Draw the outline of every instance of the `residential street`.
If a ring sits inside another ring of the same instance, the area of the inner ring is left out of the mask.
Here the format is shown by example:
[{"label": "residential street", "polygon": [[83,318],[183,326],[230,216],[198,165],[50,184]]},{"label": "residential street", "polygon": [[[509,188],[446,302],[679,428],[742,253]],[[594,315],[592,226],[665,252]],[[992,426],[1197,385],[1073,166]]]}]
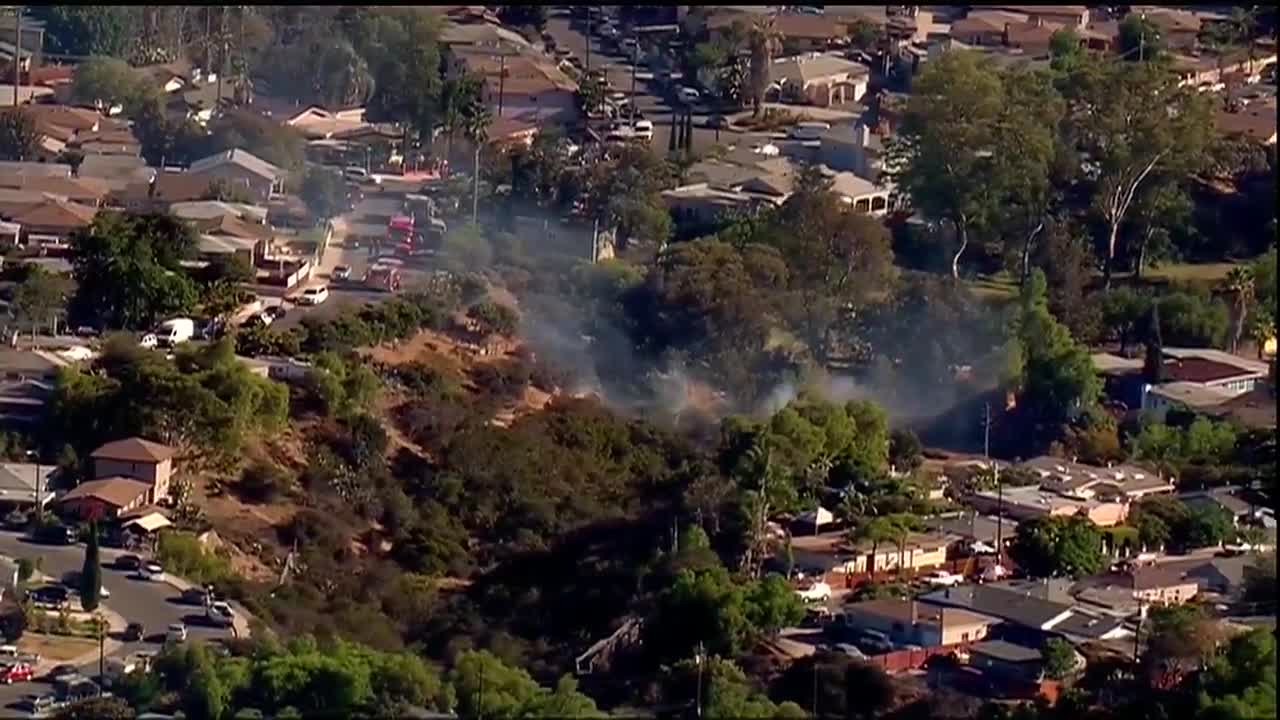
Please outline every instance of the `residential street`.
[{"label": "residential street", "polygon": [[[127,551],[102,547],[103,583],[111,595],[103,604],[122,615],[127,622],[142,622],[149,639],[163,639],[163,634],[169,623],[186,622],[191,638],[209,639],[229,636],[230,631],[206,626],[200,608],[178,603],[180,592],[168,583],[143,581],[113,567],[114,559]],[[0,555],[12,558],[42,558],[42,572],[54,578],[59,578],[65,573],[82,569],[84,545],[57,546],[32,543],[20,533],[0,530]],[[32,682],[0,686],[0,716],[8,717],[20,712],[14,705],[31,694],[44,694],[50,691],[48,683]],[[121,643],[114,655],[122,655],[143,650],[159,650],[161,645],[154,642]],[[97,676],[96,658],[86,670],[86,675]]]}]

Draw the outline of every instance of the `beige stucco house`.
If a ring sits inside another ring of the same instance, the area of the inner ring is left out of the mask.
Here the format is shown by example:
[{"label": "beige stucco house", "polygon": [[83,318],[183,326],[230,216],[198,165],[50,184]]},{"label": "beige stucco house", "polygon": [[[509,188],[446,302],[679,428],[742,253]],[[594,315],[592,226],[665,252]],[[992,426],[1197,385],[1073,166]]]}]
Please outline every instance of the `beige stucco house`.
[{"label": "beige stucco house", "polygon": [[120,477],[135,479],[150,484],[150,489],[146,502],[155,503],[168,498],[173,470],[173,459],[176,453],[170,446],[134,437],[107,443],[93,452],[94,474],[97,479]]}]

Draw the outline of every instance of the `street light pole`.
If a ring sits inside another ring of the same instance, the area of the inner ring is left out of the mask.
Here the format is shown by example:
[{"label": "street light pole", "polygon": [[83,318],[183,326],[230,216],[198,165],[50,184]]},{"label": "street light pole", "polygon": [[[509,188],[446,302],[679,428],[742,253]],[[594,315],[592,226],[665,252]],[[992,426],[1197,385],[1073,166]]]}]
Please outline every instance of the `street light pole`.
[{"label": "street light pole", "polygon": [[702,717],[702,686],[703,680],[704,648],[703,643],[700,641],[697,647],[695,661],[697,668],[696,691],[696,706],[695,704],[696,717],[700,720]]}]

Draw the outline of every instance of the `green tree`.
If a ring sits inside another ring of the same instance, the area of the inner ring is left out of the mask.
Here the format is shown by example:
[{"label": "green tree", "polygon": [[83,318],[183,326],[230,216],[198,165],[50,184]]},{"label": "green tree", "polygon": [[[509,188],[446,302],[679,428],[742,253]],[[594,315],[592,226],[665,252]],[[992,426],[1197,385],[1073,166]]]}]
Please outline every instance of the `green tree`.
[{"label": "green tree", "polygon": [[28,112],[19,108],[0,111],[0,160],[11,161],[22,161],[35,158],[42,135],[37,128],[34,120]]},{"label": "green tree", "polygon": [[192,230],[179,220],[165,215],[133,215],[108,212],[99,214],[88,228],[74,233],[71,238],[71,259],[77,287],[68,312],[79,323],[106,328],[141,329],[149,327],[161,318],[187,311],[196,303],[196,288],[178,264],[196,248]]},{"label": "green tree", "polygon": [[248,109],[239,109],[219,114],[210,124],[208,137],[201,149],[202,155],[210,155],[234,149],[242,149],[259,158],[286,170],[300,173],[304,168],[306,139],[291,127],[283,125]]},{"label": "green tree", "polygon": [[72,81],[71,96],[76,102],[98,106],[105,110],[113,106],[120,105],[131,114],[142,106],[141,104],[148,95],[141,75],[124,61],[114,57],[93,57],[77,65]]},{"label": "green tree", "polygon": [[1159,301],[1150,303],[1150,311],[1148,324],[1147,337],[1145,341],[1145,355],[1143,369],[1143,382],[1153,385],[1163,382],[1164,376],[1164,358],[1159,311]]},{"label": "green tree", "polygon": [[1081,152],[1091,160],[1088,172],[1092,177],[1092,205],[1105,223],[1104,256],[1104,285],[1109,288],[1122,226],[1129,216],[1138,192],[1159,178],[1174,178],[1196,172],[1206,160],[1207,134],[1202,131],[1211,124],[1205,99],[1191,89],[1180,87],[1174,75],[1157,64],[1089,61],[1074,74],[1067,86],[1068,123]]},{"label": "green tree", "polygon": [[1056,432],[1068,421],[1091,410],[1095,405],[1101,389],[1101,383],[1096,374],[1087,347],[1075,341],[1067,330],[1049,312],[1046,295],[1046,281],[1043,273],[1037,268],[1022,289],[1017,314],[1011,327],[1020,355],[1021,369],[1018,411],[1025,414],[1041,432]]},{"label": "green tree", "polygon": [[[1034,167],[1043,160],[1045,129],[1035,127],[1035,114],[1011,103],[1011,94],[1000,74],[976,52],[945,52],[913,81],[913,91],[897,137],[889,146],[889,164],[897,184],[917,209],[934,222],[950,224],[958,245],[951,262],[952,277],[958,278],[960,259],[976,233],[991,226],[1003,191],[1016,187],[1015,176],[1033,180],[1039,171]],[[1015,146],[1028,153],[1005,152],[1005,148]],[[1012,83],[1029,90],[1030,83]]]},{"label": "green tree", "polygon": [[309,168],[303,178],[300,195],[307,207],[316,218],[322,222],[337,216],[346,210],[347,194],[346,186],[341,175],[329,169],[321,167]]},{"label": "green tree", "polygon": [[1035,519],[1019,524],[1010,553],[1017,565],[1032,577],[1081,577],[1095,573],[1103,567],[1102,534],[1089,519],[1077,516],[1054,516]]},{"label": "green tree", "polygon": [[46,23],[48,51],[79,56],[97,55],[124,58],[139,35],[141,17],[140,6],[76,6],[50,5],[33,7],[33,15]]},{"label": "green tree", "polygon": [[696,659],[686,658],[673,665],[663,679],[663,695],[669,704],[686,704],[697,695],[699,682],[702,688],[702,716],[713,719],[748,718],[805,718],[805,712],[793,702],[773,703],[764,693],[757,689],[742,670],[730,660],[713,655]]},{"label": "green tree", "polygon": [[923,446],[914,432],[903,427],[892,431],[890,437],[889,456],[891,464],[901,472],[913,472],[924,463]]},{"label": "green tree", "polygon": [[1082,40],[1076,32],[1070,28],[1064,28],[1054,31],[1050,37],[1049,46],[1052,67],[1054,71],[1063,74],[1069,74],[1075,70],[1083,60],[1085,53]]},{"label": "green tree", "polygon": [[457,711],[460,717],[468,718],[491,717],[542,717],[546,713],[567,717],[603,717],[591,700],[577,692],[576,685],[571,678],[562,678],[554,692],[539,686],[526,671],[508,666],[488,651],[467,651],[460,654],[448,676],[457,696]]},{"label": "green tree", "polygon": [[1041,649],[1045,673],[1049,678],[1060,681],[1067,679],[1074,671],[1076,667],[1076,653],[1070,643],[1060,638],[1050,638]]},{"label": "green tree", "polygon": [[93,612],[98,608],[102,584],[102,577],[99,550],[98,525],[96,521],[91,521],[89,528],[89,537],[86,543],[85,554],[80,579],[80,596],[82,609],[87,612]]},{"label": "green tree", "polygon": [[462,126],[463,134],[473,146],[474,158],[472,173],[473,193],[472,224],[477,223],[478,219],[480,169],[480,153],[488,141],[488,129],[492,120],[492,116],[486,104],[479,98],[475,98],[462,110]]},{"label": "green tree", "polygon": [[759,116],[767,88],[770,82],[770,69],[774,55],[781,49],[782,37],[772,16],[761,15],[754,18],[746,34],[750,53],[748,90],[751,101],[753,118]]},{"label": "green tree", "polygon": [[1119,44],[1117,48],[1121,57],[1130,62],[1154,62],[1160,59],[1164,52],[1164,40],[1158,26],[1140,13],[1130,11],[1119,24],[1118,33]]},{"label": "green tree", "polygon": [[30,267],[26,276],[14,290],[11,306],[18,318],[27,321],[34,335],[38,327],[48,327],[52,333],[56,331],[57,321],[62,315],[66,306],[70,283],[64,276],[52,273],[39,266]]}]

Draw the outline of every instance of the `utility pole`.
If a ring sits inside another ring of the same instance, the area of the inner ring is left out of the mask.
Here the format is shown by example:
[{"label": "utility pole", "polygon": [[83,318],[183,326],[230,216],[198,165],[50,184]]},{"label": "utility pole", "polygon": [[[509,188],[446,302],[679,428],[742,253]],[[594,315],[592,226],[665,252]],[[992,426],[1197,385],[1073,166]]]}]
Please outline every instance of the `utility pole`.
[{"label": "utility pole", "polygon": [[499,84],[498,113],[498,117],[501,118],[503,114],[505,87],[505,79],[506,75],[505,68],[505,58],[506,56],[505,49],[500,48],[501,52],[500,59]]},{"label": "utility pole", "polygon": [[103,692],[103,686],[105,678],[105,640],[107,628],[105,618],[99,613],[96,618],[99,641],[99,680],[98,685],[99,695],[101,696]]},{"label": "utility pole", "polygon": [[590,13],[588,13],[587,22],[587,31],[585,37],[585,68],[584,73],[589,75],[591,68],[591,49],[592,27],[592,17]]},{"label": "utility pole", "polygon": [[13,63],[14,63],[13,82],[14,87],[13,106],[15,109],[19,107],[19,99],[21,84],[21,57],[22,45],[21,41],[22,19],[24,8],[21,4],[14,7],[15,31]]},{"label": "utility pole", "polygon": [[[636,81],[639,41],[633,46],[631,62],[631,85],[629,101],[629,119],[633,127],[634,125],[636,106],[635,96],[636,94]],[[634,32],[632,36],[634,40]]]},{"label": "utility pole", "polygon": [[998,463],[990,459],[990,440],[991,416],[990,403],[984,403],[984,416],[983,420],[984,432],[984,456],[992,469],[997,491],[997,520],[996,551],[997,565],[1002,565],[1003,550],[1002,543],[1002,534],[1003,502],[1002,485],[1000,481]]}]

